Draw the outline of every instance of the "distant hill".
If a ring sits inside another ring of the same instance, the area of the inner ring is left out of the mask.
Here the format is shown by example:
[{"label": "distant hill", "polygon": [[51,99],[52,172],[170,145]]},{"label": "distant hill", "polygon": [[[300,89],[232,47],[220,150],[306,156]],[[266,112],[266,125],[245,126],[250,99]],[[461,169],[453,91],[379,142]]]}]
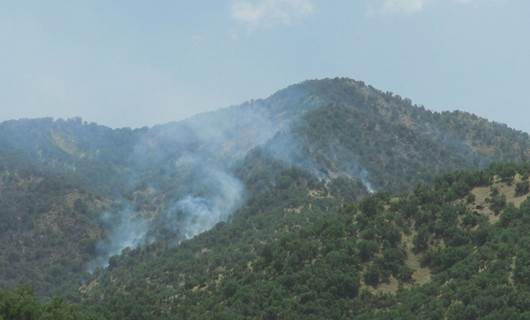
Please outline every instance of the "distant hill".
[{"label": "distant hill", "polygon": [[75,119],[66,120],[40,119],[9,121],[0,124],[0,152],[5,153],[20,153],[38,166],[77,175],[99,189],[119,191],[141,184],[146,174],[155,174],[161,167],[174,172],[174,162],[184,155],[196,155],[225,167],[231,167],[235,161],[244,159],[249,152],[257,147],[265,148],[277,159],[292,165],[303,166],[320,177],[344,174],[356,177],[368,175],[379,189],[397,188],[386,184],[384,174],[389,174],[400,182],[405,174],[416,180],[430,180],[441,171],[469,167],[484,166],[494,161],[526,161],[530,154],[529,134],[460,111],[437,113],[415,105],[409,100],[350,79],[337,78],[302,82],[279,91],[266,99],[255,100],[236,106],[198,115],[186,120],[142,129],[112,129]]},{"label": "distant hill", "polygon": [[[295,215],[310,202],[315,206],[311,212],[315,219],[326,215],[330,208],[361,199],[374,192],[393,193],[415,190],[418,185],[432,185],[438,175],[464,169],[479,169],[499,161],[522,162],[529,160],[530,140],[527,134],[464,112],[435,113],[391,93],[380,91],[359,81],[338,78],[306,81],[281,90],[269,97],[195,116],[187,120],[138,129],[113,129],[80,120],[27,119],[0,123],[0,155],[4,162],[0,172],[4,192],[0,192],[0,219],[9,221],[0,237],[4,249],[0,253],[0,265],[10,271],[0,273],[0,288],[27,283],[34,285],[41,296],[78,286],[93,273],[93,279],[107,279],[103,276],[126,261],[134,274],[144,264],[169,254],[180,254],[189,239],[211,236],[205,231],[230,226],[230,240],[215,239],[219,244],[234,241],[246,235],[260,239],[277,229],[275,214],[283,214],[287,209]],[[179,275],[193,269],[185,265],[182,269],[166,270],[172,287]]]}]

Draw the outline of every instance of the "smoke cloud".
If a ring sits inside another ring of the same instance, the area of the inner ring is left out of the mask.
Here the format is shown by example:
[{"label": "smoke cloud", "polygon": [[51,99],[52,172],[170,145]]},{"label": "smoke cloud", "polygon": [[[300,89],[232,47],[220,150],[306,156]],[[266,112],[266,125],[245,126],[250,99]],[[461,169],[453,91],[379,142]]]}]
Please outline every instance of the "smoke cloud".
[{"label": "smoke cloud", "polygon": [[108,212],[103,215],[102,222],[107,230],[108,237],[97,245],[98,257],[88,265],[88,269],[91,273],[99,267],[106,268],[109,264],[110,258],[120,254],[127,248],[133,249],[143,245],[152,243],[156,240],[169,240],[175,245],[211,229],[218,223],[227,220],[233,212],[240,207],[244,199],[244,188],[242,183],[228,172],[207,162],[198,156],[186,155],[175,162],[177,169],[185,167],[192,172],[191,184],[187,186],[188,193],[182,196],[178,196],[163,207],[158,215],[133,209],[133,205],[128,203],[125,208],[117,212]]},{"label": "smoke cloud", "polygon": [[343,177],[360,179],[370,193],[375,191],[368,178],[369,174],[355,160],[354,150],[340,150],[330,144],[317,153],[300,130],[296,122],[303,114],[320,106],[321,100],[308,97],[303,88],[296,86],[277,93],[265,100],[258,100],[210,113],[198,115],[187,120],[159,126],[146,130],[139,138],[129,159],[132,169],[128,171],[130,184],[125,192],[127,201],[123,201],[122,209],[105,214],[102,219],[108,236],[97,246],[98,256],[90,265],[90,271],[100,267],[107,267],[112,256],[119,255],[125,248],[134,248],[160,240],[176,245],[213,228],[217,223],[228,220],[232,214],[242,206],[245,200],[245,185],[234,175],[233,171],[251,150],[259,146],[273,158],[288,165],[303,168],[320,179],[326,180]]},{"label": "smoke cloud", "polygon": [[141,217],[138,213],[131,209],[131,205],[127,203],[123,209],[117,212],[105,212],[101,218],[103,226],[107,229],[108,237],[104,240],[98,243],[96,249],[98,255],[95,260],[91,261],[88,267],[88,271],[92,272],[99,267],[106,268],[109,264],[109,259],[113,256],[121,254],[124,249],[129,248],[135,248],[145,242],[145,237],[149,229],[149,225],[147,220]]},{"label": "smoke cloud", "polygon": [[368,178],[369,174],[369,173],[366,169],[362,169],[360,174],[360,178],[362,183],[365,187],[368,192],[372,194],[376,192],[376,191],[371,183]]},{"label": "smoke cloud", "polygon": [[134,248],[160,240],[165,240],[176,245],[212,228],[218,223],[226,220],[244,203],[245,187],[231,172],[231,165],[245,156],[249,150],[266,141],[276,132],[275,125],[261,110],[259,102],[233,107],[217,112],[200,115],[185,121],[156,127],[146,132],[135,147],[130,160],[134,167],[133,173],[129,178],[128,199],[122,210],[103,214],[102,223],[107,233],[107,237],[97,245],[98,257],[88,265],[90,271],[108,266],[110,257],[121,254],[125,248]]},{"label": "smoke cloud", "polygon": [[177,160],[177,165],[189,165],[193,163],[196,172],[194,176],[193,186],[194,192],[183,197],[176,201],[165,213],[163,219],[164,227],[172,232],[172,234],[179,234],[179,240],[186,240],[191,238],[214,227],[217,223],[227,220],[233,212],[237,210],[242,204],[244,200],[244,186],[238,179],[228,172],[220,168],[216,168],[214,164],[208,164],[202,160],[188,155],[183,159]]}]

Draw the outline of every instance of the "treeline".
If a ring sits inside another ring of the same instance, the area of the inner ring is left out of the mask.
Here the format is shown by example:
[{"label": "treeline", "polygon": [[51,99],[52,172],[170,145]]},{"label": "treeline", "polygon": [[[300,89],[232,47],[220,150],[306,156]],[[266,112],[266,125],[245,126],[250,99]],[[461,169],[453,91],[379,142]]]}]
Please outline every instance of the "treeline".
[{"label": "treeline", "polygon": [[101,317],[81,310],[76,306],[67,303],[61,299],[56,298],[44,303],[39,302],[31,290],[26,288],[20,288],[20,289],[8,291],[4,290],[0,290],[0,320],[101,320]]}]

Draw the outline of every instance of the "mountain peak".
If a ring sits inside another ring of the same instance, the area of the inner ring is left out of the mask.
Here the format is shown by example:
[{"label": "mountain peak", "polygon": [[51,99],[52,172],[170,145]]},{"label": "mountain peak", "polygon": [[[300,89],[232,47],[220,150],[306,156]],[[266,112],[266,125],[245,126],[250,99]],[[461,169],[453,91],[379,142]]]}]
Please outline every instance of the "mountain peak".
[{"label": "mountain peak", "polygon": [[[417,184],[431,184],[439,173],[482,167],[494,161],[520,161],[528,159],[530,144],[528,135],[465,113],[435,113],[414,105],[407,99],[377,90],[363,82],[344,78],[305,81],[280,90],[270,97],[196,116],[184,121],[135,130],[116,130],[75,120],[70,121],[36,120],[11,121],[0,124],[0,163],[7,172],[18,166],[9,165],[19,159],[34,171],[60,177],[64,175],[75,178],[77,189],[102,196],[109,212],[98,211],[98,197],[86,197],[87,206],[94,208],[87,223],[98,228],[85,254],[68,267],[79,268],[94,261],[100,266],[116,265],[110,257],[120,253],[126,247],[146,246],[149,242],[161,247],[193,237],[227,220],[248,206],[269,202],[288,203],[278,211],[296,215],[302,203],[296,202],[307,197],[331,202],[339,200],[328,195],[332,191],[354,200],[375,191],[398,192],[414,189]],[[32,228],[37,212],[49,213],[45,217],[54,215],[54,203],[43,202],[42,208],[12,208],[13,228]],[[58,200],[68,202],[65,211],[83,209],[84,205],[71,206],[73,192],[67,191]],[[8,199],[6,194],[0,194],[9,203],[33,203],[34,194],[24,191],[21,200]],[[40,246],[42,242],[32,239],[24,244],[30,252]],[[39,293],[58,285],[42,280],[39,284]],[[25,213],[30,223],[16,220],[18,210]],[[60,243],[43,242],[54,250],[61,250]],[[40,273],[20,274],[33,281]],[[259,206],[252,214],[268,212],[268,208]],[[30,178],[13,184],[36,184]],[[20,257],[20,269],[25,270],[27,261]],[[66,281],[78,279],[82,274],[72,274]],[[51,265],[55,263],[46,256],[42,263]],[[20,239],[20,235],[9,233],[7,238]],[[57,225],[61,233],[68,233],[67,229]],[[32,229],[31,238],[41,232]]]}]

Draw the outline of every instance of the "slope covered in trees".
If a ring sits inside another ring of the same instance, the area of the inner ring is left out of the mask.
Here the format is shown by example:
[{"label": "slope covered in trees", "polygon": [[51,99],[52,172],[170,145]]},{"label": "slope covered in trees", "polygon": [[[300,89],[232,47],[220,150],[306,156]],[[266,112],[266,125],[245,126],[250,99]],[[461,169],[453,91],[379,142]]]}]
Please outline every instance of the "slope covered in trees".
[{"label": "slope covered in trees", "polygon": [[[413,191],[417,184],[432,184],[437,175],[457,170],[484,167],[495,161],[524,161],[529,158],[530,140],[526,134],[463,112],[434,113],[390,93],[385,93],[357,81],[342,78],[307,81],[281,90],[270,97],[196,116],[186,120],[140,129],[113,129],[76,119],[66,120],[40,119],[0,122],[0,156],[6,164],[1,167],[0,217],[2,224],[0,261],[3,270],[0,274],[0,288],[31,283],[39,296],[46,296],[55,292],[71,292],[88,273],[96,272],[95,278],[104,282],[107,265],[111,271],[126,264],[137,270],[143,266],[161,271],[148,263],[177,251],[185,262],[189,253],[175,249],[179,243],[213,228],[222,235],[207,233],[198,237],[212,237],[210,241],[228,244],[218,251],[226,255],[239,250],[241,259],[250,259],[256,242],[271,237],[287,216],[290,229],[313,222],[346,203],[359,199],[374,191],[391,192]],[[163,289],[165,281],[175,281],[175,275],[168,271],[172,278],[159,281],[155,286]],[[249,243],[245,250],[240,249],[237,239],[247,239]],[[97,280],[81,289],[86,293],[98,284]],[[111,258],[125,250],[125,256]],[[519,192],[526,191],[525,185],[520,185]]]},{"label": "slope covered in trees", "polygon": [[313,102],[301,117],[293,121],[290,127],[279,134],[266,145],[279,158],[297,165],[302,165],[316,175],[322,177],[343,175],[361,178],[369,182],[377,191],[396,191],[409,190],[419,183],[432,182],[435,175],[456,170],[483,167],[493,161],[524,161],[530,159],[529,135],[463,112],[450,112],[436,113],[414,105],[407,99],[388,93],[384,93],[362,83],[347,79],[331,79],[318,81],[309,81],[293,87],[305,90]]},{"label": "slope covered in trees", "polygon": [[0,124],[0,153],[5,154],[17,153],[36,166],[58,173],[76,176],[94,189],[110,193],[126,193],[141,187],[145,182],[154,183],[168,176],[179,174],[174,162],[186,156],[193,155],[207,163],[230,169],[256,147],[262,147],[276,159],[291,165],[302,166],[320,178],[345,175],[371,180],[377,189],[384,191],[403,189],[402,180],[429,181],[438,174],[449,171],[487,165],[493,161],[527,161],[530,154],[530,140],[527,134],[464,112],[433,112],[391,93],[380,91],[361,82],[343,78],[306,81],[281,90],[269,97],[195,116],[187,120],[141,129],[112,129],[76,119],[66,120],[43,119],[8,121]]},{"label": "slope covered in trees", "polygon": [[93,314],[91,315],[71,304],[69,304],[58,298],[52,300],[46,303],[40,303],[30,289],[23,288],[10,291],[0,290],[0,319],[3,320],[95,320],[100,319],[99,316]]},{"label": "slope covered in trees", "polygon": [[0,288],[11,288],[22,284],[30,286],[41,296],[61,292],[74,288],[80,284],[86,272],[87,263],[93,258],[97,242],[104,238],[104,230],[99,221],[99,215],[111,204],[106,199],[83,190],[79,182],[66,176],[54,175],[37,170],[19,159],[2,157],[0,163]]},{"label": "slope covered in trees", "polygon": [[413,192],[394,196],[385,193],[373,195],[358,202],[351,202],[333,193],[325,186],[301,171],[289,170],[282,172],[279,177],[285,183],[254,199],[234,216],[233,220],[176,247],[161,251],[155,247],[136,250],[116,260],[108,272],[101,274],[83,289],[84,303],[112,319],[448,319],[525,319],[528,315],[530,292],[528,284],[528,238],[526,230],[530,227],[530,201],[525,186],[529,180],[530,165],[507,165],[494,165],[486,171],[453,173],[437,179],[432,187],[420,186]]}]

